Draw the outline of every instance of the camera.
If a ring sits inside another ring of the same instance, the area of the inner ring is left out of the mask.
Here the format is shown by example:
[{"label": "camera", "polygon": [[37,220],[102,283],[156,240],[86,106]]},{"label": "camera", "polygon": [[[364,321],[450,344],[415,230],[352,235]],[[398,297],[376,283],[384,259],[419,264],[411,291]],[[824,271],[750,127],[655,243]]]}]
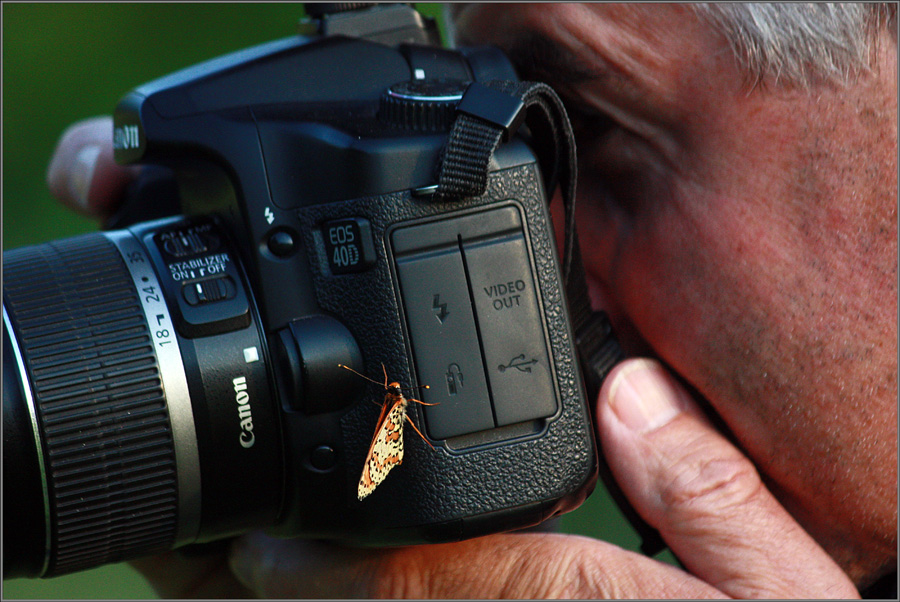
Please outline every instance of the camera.
[{"label": "camera", "polygon": [[[490,158],[484,194],[450,199],[436,192],[435,168],[442,160],[456,112],[473,83],[518,80],[506,56],[492,48],[441,49],[433,25],[404,5],[382,5],[314,17],[319,29],[211,60],[136,88],[119,102],[114,115],[114,146],[118,162],[147,166],[125,205],[106,231],[9,251],[3,258],[4,576],[47,577],[264,528],[275,536],[321,538],[373,546],[453,541],[533,525],[578,506],[597,478],[597,455],[551,221],[539,140],[525,131],[509,137]],[[377,451],[394,450],[402,442],[403,457],[364,498],[359,479]],[[381,410],[397,398],[404,400],[404,415]]]}]

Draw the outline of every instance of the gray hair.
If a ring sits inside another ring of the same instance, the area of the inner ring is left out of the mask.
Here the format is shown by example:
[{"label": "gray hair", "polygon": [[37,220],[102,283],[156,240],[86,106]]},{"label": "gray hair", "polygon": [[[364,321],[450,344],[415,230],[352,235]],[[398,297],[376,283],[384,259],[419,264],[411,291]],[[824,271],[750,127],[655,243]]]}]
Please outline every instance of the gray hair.
[{"label": "gray hair", "polygon": [[874,63],[877,35],[882,27],[892,26],[896,43],[896,5],[882,4],[826,3],[728,3],[695,5],[698,14],[719,29],[728,40],[740,65],[755,83],[768,76],[773,77],[776,83],[809,86],[818,81],[850,83],[854,77],[871,69]]}]

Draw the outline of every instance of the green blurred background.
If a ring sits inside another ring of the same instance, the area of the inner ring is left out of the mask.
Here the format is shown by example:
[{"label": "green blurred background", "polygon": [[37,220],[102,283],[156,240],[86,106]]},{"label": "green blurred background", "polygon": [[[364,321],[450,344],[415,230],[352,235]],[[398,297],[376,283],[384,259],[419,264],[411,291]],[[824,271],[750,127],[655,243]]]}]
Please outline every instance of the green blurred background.
[{"label": "green blurred background", "polygon": [[[120,97],[135,86],[191,64],[258,43],[294,34],[303,10],[298,4],[199,4],[161,3],[134,4],[2,3],[2,94],[3,142],[2,173],[3,249],[11,248],[94,230],[96,224],[61,207],[48,193],[45,182],[46,166],[60,134],[75,121],[97,115],[109,114]],[[155,593],[133,569],[122,564],[48,580],[3,580],[2,598],[153,598]],[[600,486],[583,507],[561,519],[562,531],[598,537],[633,550],[639,541]],[[418,5],[425,12],[438,15],[440,4]]]}]

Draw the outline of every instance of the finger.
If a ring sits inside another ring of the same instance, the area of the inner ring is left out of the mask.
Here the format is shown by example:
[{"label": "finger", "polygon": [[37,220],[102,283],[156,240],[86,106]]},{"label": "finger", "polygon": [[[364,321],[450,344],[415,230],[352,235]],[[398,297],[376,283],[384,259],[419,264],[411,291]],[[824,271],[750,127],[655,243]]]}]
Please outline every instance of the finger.
[{"label": "finger", "polygon": [[658,362],[640,359],[627,361],[616,368],[602,387],[598,412],[600,436],[610,467],[635,508],[652,526],[656,527],[678,557],[692,573],[734,597],[858,597],[854,585],[818,544],[801,528],[765,487],[751,462],[711,426],[690,396]]},{"label": "finger", "polygon": [[134,166],[119,166],[113,158],[113,123],[111,117],[96,117],[71,125],[60,138],[47,171],[47,183],[52,194],[70,208],[87,215],[103,218],[112,214],[121,201],[126,185],[136,178],[140,168]]},{"label": "finger", "polygon": [[674,598],[723,597],[721,593],[691,576],[673,567],[603,542],[575,536],[529,533],[495,535],[458,543],[387,549],[353,549],[330,544],[295,540],[276,540],[257,533],[238,539],[232,549],[231,565],[239,579],[258,596],[268,598],[568,598]]},{"label": "finger", "polygon": [[225,550],[215,553],[200,555],[186,554],[179,550],[174,550],[155,556],[133,561],[129,563],[149,581],[161,598],[166,599],[198,598],[203,599],[222,598],[231,599],[252,597],[251,593],[236,579],[229,567]]}]

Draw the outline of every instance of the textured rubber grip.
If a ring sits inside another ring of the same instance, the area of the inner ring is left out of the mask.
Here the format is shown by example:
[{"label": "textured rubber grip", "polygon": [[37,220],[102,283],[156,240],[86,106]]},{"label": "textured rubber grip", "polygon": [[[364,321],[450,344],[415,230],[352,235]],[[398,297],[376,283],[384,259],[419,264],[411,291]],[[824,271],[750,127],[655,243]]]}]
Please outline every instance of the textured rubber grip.
[{"label": "textured rubber grip", "polygon": [[149,329],[129,272],[116,247],[101,234],[91,234],[4,253],[4,299],[21,352],[33,395],[46,474],[50,539],[46,577],[108,562],[115,562],[171,548],[175,538],[178,496],[173,440],[160,372]]}]

